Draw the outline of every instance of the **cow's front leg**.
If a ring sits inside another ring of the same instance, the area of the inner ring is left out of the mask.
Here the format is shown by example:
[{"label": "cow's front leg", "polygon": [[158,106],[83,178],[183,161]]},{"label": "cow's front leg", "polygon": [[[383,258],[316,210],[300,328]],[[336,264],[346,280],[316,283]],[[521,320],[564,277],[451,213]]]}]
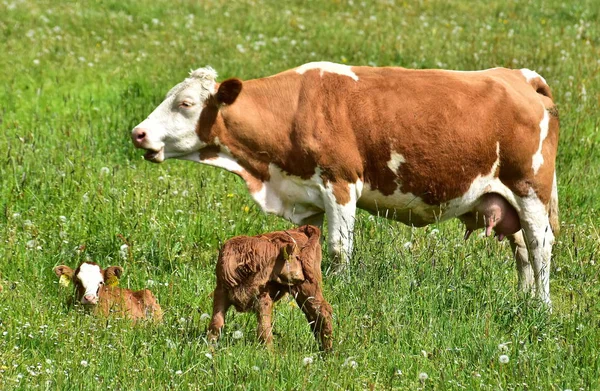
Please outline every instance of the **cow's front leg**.
[{"label": "cow's front leg", "polygon": [[356,184],[338,183],[329,182],[327,185],[324,196],[324,203],[328,224],[328,243],[329,253],[332,259],[332,269],[335,274],[342,271],[349,263],[353,247],[353,239],[356,210],[356,203],[363,186],[357,186]]}]

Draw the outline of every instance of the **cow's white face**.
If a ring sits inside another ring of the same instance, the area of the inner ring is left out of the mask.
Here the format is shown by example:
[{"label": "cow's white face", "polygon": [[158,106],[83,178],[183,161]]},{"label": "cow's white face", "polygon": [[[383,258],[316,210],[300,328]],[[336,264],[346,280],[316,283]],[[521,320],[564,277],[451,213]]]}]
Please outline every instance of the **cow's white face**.
[{"label": "cow's white face", "polygon": [[184,159],[205,146],[196,133],[196,126],[205,102],[214,92],[216,73],[211,67],[197,69],[192,72],[188,78],[171,89],[164,100],[146,119],[132,130],[132,139],[135,146],[148,152],[143,156],[147,160],[158,163],[170,158],[177,158]]},{"label": "cow's white face", "polygon": [[78,272],[75,277],[75,284],[79,294],[81,297],[80,299],[82,304],[91,305],[95,305],[98,301],[100,288],[104,283],[104,278],[102,270],[98,265],[89,263],[82,263],[79,268]]}]

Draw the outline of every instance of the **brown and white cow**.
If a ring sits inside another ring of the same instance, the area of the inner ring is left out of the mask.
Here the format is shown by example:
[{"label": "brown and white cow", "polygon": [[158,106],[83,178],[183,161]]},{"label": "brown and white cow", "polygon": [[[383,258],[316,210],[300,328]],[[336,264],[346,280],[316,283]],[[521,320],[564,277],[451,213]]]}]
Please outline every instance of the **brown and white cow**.
[{"label": "brown and white cow", "polygon": [[378,68],[315,62],[262,79],[243,81],[233,78],[217,84],[215,71],[209,67],[197,69],[167,94],[166,99],[131,132],[134,145],[147,151],[144,159],[158,163],[170,158],[183,159],[220,167],[237,174],[245,181],[252,196],[264,211],[282,216],[298,224],[322,224],[325,214],[328,220],[328,243],[331,254],[343,265],[352,251],[356,207],[415,226],[422,226],[456,217],[464,221],[468,230],[492,226],[500,237],[508,236],[516,257],[520,288],[525,290],[536,289],[541,299],[549,304],[549,269],[552,247],[558,228],[558,202],[555,168],[559,128],[558,113],[545,80],[534,71],[497,68],[481,71],[413,70],[394,67]]},{"label": "brown and white cow", "polygon": [[82,263],[74,270],[65,265],[56,266],[53,271],[65,286],[73,282],[75,297],[77,301],[95,312],[107,316],[112,313],[134,320],[149,318],[158,321],[162,320],[162,310],[151,291],[147,289],[135,291],[117,286],[124,269],[120,266],[112,266],[103,270],[97,263],[87,261]]}]

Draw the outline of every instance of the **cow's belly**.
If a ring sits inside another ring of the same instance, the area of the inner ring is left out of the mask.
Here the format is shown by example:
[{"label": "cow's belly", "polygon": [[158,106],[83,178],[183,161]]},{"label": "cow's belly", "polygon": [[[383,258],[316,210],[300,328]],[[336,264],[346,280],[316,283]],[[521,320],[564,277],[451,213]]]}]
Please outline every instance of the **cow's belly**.
[{"label": "cow's belly", "polygon": [[490,175],[477,177],[471,184],[469,188],[462,196],[449,200],[437,205],[426,204],[420,197],[411,193],[403,193],[397,189],[392,195],[385,195],[378,191],[371,189],[368,183],[364,185],[361,196],[356,203],[358,207],[376,215],[399,221],[417,227],[443,221],[463,215],[472,211],[480,197],[487,193],[497,193],[504,197],[513,207],[517,208],[513,193],[498,179]]}]

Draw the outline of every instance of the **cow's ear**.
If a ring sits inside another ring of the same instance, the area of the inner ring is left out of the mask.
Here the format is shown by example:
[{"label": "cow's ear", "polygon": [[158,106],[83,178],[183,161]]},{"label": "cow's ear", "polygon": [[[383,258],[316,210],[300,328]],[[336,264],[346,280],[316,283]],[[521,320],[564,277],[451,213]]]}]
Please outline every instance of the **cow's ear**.
[{"label": "cow's ear", "polygon": [[289,243],[282,248],[281,253],[282,256],[285,261],[289,261],[291,259],[289,258],[294,258],[298,256],[300,252],[297,244],[295,243]]},{"label": "cow's ear", "polygon": [[242,81],[236,78],[232,78],[224,81],[220,84],[215,96],[216,100],[220,103],[229,105],[234,103],[240,93],[242,89]]},{"label": "cow's ear", "polygon": [[74,271],[69,266],[63,265],[59,265],[61,266],[56,266],[53,270],[57,277],[60,277],[64,276],[69,279],[73,278]]},{"label": "cow's ear", "polygon": [[104,271],[104,281],[107,281],[111,279],[117,279],[121,278],[121,275],[123,275],[123,268],[120,266],[109,266],[111,267],[107,267]]},{"label": "cow's ear", "polygon": [[70,284],[73,278],[74,272],[71,268],[65,265],[59,265],[61,266],[57,266],[53,269],[55,273],[59,279],[59,284],[64,287],[68,287]]}]

